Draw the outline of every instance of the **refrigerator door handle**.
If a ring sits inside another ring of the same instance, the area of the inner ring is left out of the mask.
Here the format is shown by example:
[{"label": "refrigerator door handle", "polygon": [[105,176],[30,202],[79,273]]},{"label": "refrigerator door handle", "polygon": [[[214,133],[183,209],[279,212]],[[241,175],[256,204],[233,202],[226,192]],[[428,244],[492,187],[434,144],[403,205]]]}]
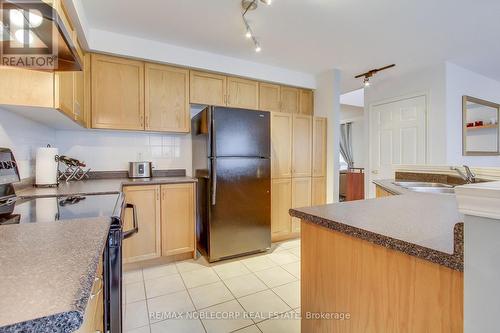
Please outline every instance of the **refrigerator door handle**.
[{"label": "refrigerator door handle", "polygon": [[212,164],[212,185],[211,202],[212,206],[215,206],[216,204],[217,183],[217,170],[216,172],[217,166],[217,162],[215,157],[214,156],[211,160]]}]

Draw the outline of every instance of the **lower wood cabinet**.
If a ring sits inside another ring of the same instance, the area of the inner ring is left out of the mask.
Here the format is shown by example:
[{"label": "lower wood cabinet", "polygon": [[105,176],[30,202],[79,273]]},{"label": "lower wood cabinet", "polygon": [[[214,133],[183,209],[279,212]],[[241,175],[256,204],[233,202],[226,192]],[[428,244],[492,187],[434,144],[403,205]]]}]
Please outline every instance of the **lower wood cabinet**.
[{"label": "lower wood cabinet", "polygon": [[[312,200],[312,177],[305,177],[303,178],[292,178],[292,208],[295,208],[311,206]],[[294,232],[300,232],[300,219],[296,218],[292,218],[291,231]]]},{"label": "lower wood cabinet", "polygon": [[182,184],[170,184],[161,186],[161,227],[162,231],[161,242],[161,252],[162,256],[169,256],[192,252],[195,253],[195,195],[193,183],[184,183]]},{"label": "lower wood cabinet", "polygon": [[388,196],[392,196],[395,195],[386,190],[380,186],[376,185],[376,198],[386,197]]},{"label": "lower wood cabinet", "polygon": [[291,178],[286,178],[284,179],[273,179],[271,187],[271,233],[272,241],[277,241],[288,238],[291,232],[291,217],[289,214],[289,209],[291,208],[292,200],[292,182]]},{"label": "lower wood cabinet", "polygon": [[[157,258],[189,253],[194,256],[196,250],[195,243],[195,183],[182,183],[180,184],[150,185],[144,186],[124,186],[125,201],[135,205],[137,213],[139,232],[123,242],[123,263],[135,262]],[[132,229],[132,213],[129,208],[125,213],[124,230]]]},{"label": "lower wood cabinet", "polygon": [[[161,218],[160,185],[150,185],[146,186],[130,186],[124,187],[125,201],[136,206],[139,232],[135,234],[131,237],[123,241],[123,262],[127,263],[156,258],[161,255],[161,236],[160,232]],[[132,229],[133,222],[132,211],[128,208],[125,213],[124,230]]]},{"label": "lower wood cabinet", "polygon": [[326,204],[326,178],[324,177],[316,177],[312,178],[312,198],[311,202],[313,206]]}]

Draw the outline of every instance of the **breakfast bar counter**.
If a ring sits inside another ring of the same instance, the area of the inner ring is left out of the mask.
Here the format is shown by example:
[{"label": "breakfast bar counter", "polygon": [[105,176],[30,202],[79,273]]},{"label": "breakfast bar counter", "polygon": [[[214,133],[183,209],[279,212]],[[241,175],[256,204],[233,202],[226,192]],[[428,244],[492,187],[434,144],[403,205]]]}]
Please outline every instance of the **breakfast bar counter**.
[{"label": "breakfast bar counter", "polygon": [[289,214],[301,220],[301,290],[302,332],[463,332],[463,217],[458,211],[455,195],[419,193],[406,193],[389,197],[340,203],[306,208],[291,209]]}]

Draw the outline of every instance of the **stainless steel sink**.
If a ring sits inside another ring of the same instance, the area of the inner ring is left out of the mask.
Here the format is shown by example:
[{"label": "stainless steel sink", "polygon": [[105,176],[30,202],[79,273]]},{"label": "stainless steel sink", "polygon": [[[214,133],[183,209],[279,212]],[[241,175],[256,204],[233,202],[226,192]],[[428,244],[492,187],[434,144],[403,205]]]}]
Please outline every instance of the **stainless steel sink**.
[{"label": "stainless steel sink", "polygon": [[434,188],[453,188],[453,186],[441,183],[425,182],[406,182],[402,181],[404,182],[393,182],[393,184],[406,188],[415,187],[422,187],[429,188],[427,187]]},{"label": "stainless steel sink", "polygon": [[436,193],[453,194],[455,191],[453,186],[441,183],[425,182],[411,182],[403,181],[401,182],[393,182],[393,184],[402,187],[411,191],[429,193]]}]

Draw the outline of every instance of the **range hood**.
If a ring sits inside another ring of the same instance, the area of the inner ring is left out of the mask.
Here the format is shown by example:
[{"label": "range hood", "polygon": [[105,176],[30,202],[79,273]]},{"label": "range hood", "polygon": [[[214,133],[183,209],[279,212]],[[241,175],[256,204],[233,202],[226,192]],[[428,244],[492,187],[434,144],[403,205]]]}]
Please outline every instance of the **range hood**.
[{"label": "range hood", "polygon": [[[27,68],[50,71],[81,71],[83,62],[71,37],[73,33],[65,24],[59,13],[48,3],[42,0],[30,1],[0,0],[2,11],[0,19],[3,23],[3,33],[0,65],[9,66],[20,66]],[[42,63],[45,56],[48,65],[40,66],[36,61]],[[55,61],[50,65],[50,55]]]}]

